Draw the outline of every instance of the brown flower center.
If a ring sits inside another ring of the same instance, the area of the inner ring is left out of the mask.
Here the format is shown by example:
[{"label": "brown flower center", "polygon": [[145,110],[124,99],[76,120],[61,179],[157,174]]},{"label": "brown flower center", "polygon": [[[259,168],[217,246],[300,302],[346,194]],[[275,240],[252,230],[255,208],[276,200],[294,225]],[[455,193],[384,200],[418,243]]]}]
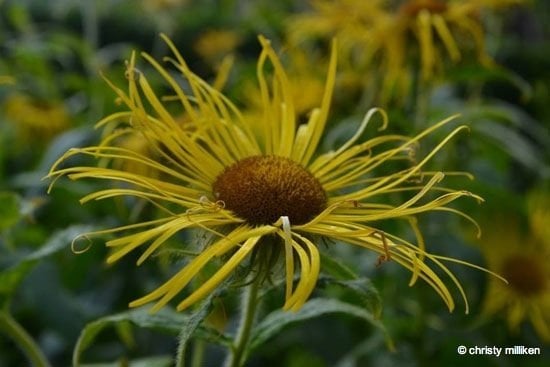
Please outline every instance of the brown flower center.
[{"label": "brown flower center", "polygon": [[436,0],[411,0],[402,4],[399,11],[407,16],[412,17],[416,17],[422,10],[426,10],[430,12],[436,14],[445,12],[447,9],[447,5],[444,1]]},{"label": "brown flower center", "polygon": [[275,156],[253,156],[241,160],[226,168],[216,179],[213,185],[213,194],[216,199],[224,202],[225,208],[232,211],[251,225],[273,224],[282,216],[288,216],[292,224],[305,224],[325,209],[327,200],[326,194],[318,180],[309,172],[297,163],[287,158]]},{"label": "brown flower center", "polygon": [[542,293],[545,289],[547,285],[547,280],[542,266],[536,259],[523,255],[517,255],[506,260],[503,264],[501,271],[504,278],[508,280],[510,286],[519,294],[527,296],[531,296]]}]

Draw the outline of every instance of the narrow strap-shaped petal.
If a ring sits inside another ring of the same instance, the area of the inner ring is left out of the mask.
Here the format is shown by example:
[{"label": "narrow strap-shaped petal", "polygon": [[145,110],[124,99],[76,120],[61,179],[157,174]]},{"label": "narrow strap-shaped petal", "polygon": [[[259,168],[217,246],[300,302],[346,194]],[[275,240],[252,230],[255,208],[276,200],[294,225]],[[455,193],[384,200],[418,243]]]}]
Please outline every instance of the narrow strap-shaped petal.
[{"label": "narrow strap-shaped petal", "polygon": [[432,16],[430,12],[424,9],[418,14],[417,19],[418,39],[420,47],[421,59],[421,69],[422,77],[426,80],[430,78],[435,64],[435,51],[433,43],[432,27],[431,20]]},{"label": "narrow strap-shaped petal", "polygon": [[253,249],[258,242],[261,236],[255,236],[246,240],[244,244],[228,259],[220,269],[216,271],[212,277],[211,277],[189,296],[177,305],[177,311],[182,311],[194,303],[202,299],[224,280],[230,275],[230,274],[244,259]]},{"label": "narrow strap-shaped petal", "polygon": [[297,143],[292,153],[292,158],[307,167],[312,157],[316,150],[322,135],[328,118],[329,110],[336,78],[337,58],[337,48],[336,41],[333,39],[331,54],[325,87],[325,91],[322,100],[320,109],[314,110],[302,134],[297,136]]},{"label": "narrow strap-shaped petal", "polygon": [[[300,293],[297,297],[295,303],[289,309],[293,311],[298,311],[308,299],[316,285],[319,276],[320,268],[320,257],[319,252],[316,246],[308,239],[294,232],[293,235],[302,241],[306,246],[309,253],[310,266],[309,273],[305,279],[303,289],[301,289]],[[297,288],[296,292],[297,294],[298,290]]]},{"label": "narrow strap-shaped petal", "polygon": [[283,231],[277,231],[278,235],[284,240],[285,262],[285,301],[289,299],[292,293],[294,274],[294,255],[292,245],[292,235],[290,222],[288,216],[282,216],[278,222],[274,224],[282,227]]},{"label": "narrow strap-shaped petal", "polygon": [[292,246],[294,250],[297,254],[300,262],[300,277],[297,285],[293,293],[289,299],[285,301],[283,308],[285,310],[294,310],[295,304],[301,302],[306,295],[307,287],[307,278],[310,273],[311,265],[310,259],[305,250],[294,239],[292,242]]},{"label": "narrow strap-shaped petal", "polygon": [[458,62],[461,56],[460,52],[452,35],[443,17],[438,14],[434,14],[432,21],[437,33],[445,46],[449,55],[454,62]]},{"label": "narrow strap-shaped petal", "polygon": [[165,305],[187,286],[187,285],[204,267],[209,262],[214,258],[222,255],[235,248],[240,247],[240,243],[250,238],[261,237],[266,234],[275,232],[278,228],[270,226],[265,226],[253,228],[244,225],[237,228],[225,237],[216,242],[205,249],[187,265],[170,279],[158,288],[147,295],[130,303],[130,307],[137,307],[153,301],[158,300],[154,307],[152,308],[152,312],[156,312]]},{"label": "narrow strap-shaped petal", "polygon": [[[286,157],[290,157],[294,141],[296,130],[296,118],[290,84],[285,71],[279,59],[268,40],[262,36],[258,36],[263,49],[262,53],[264,53],[274,67],[274,74],[273,87],[271,91],[272,95],[270,97],[265,81],[261,87],[262,97],[264,105],[264,113],[268,113],[275,108],[275,116],[265,116],[269,123],[270,127],[269,135],[271,136],[273,149],[273,154]],[[260,78],[265,80],[263,74],[263,63],[258,65],[258,73]],[[279,101],[279,103],[269,103],[269,97],[273,98],[273,102]],[[276,121],[272,118],[276,116],[280,117]]]}]

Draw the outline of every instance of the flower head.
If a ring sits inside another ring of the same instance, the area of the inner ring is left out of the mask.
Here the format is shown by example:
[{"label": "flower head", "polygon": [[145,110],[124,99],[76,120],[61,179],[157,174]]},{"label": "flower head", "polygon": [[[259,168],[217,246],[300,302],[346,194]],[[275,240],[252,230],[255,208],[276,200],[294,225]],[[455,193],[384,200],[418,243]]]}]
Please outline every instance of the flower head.
[{"label": "flower head", "polygon": [[210,29],[201,34],[194,44],[195,51],[206,61],[213,65],[215,65],[228,54],[235,51],[238,46],[242,42],[241,37],[236,31],[230,30],[216,30]]},{"label": "flower head", "polygon": [[488,315],[504,312],[507,316],[508,326],[513,331],[517,331],[521,323],[526,320],[531,323],[542,340],[550,343],[550,317],[548,313],[550,306],[550,243],[547,226],[550,221],[550,214],[548,210],[550,203],[550,195],[537,192],[532,192],[529,198],[529,205],[530,233],[526,235],[521,230],[518,223],[508,220],[495,221],[496,226],[489,227],[483,247],[488,266],[491,270],[497,272],[507,279],[508,284],[497,282],[490,280],[484,303],[484,312]]},{"label": "flower head", "polygon": [[15,84],[15,78],[12,77],[8,75],[0,75],[0,85],[7,84]]},{"label": "flower head", "polygon": [[[335,36],[340,40],[343,62],[350,69],[358,71],[357,79],[367,82],[373,82],[365,79],[365,74],[383,75],[381,95],[384,102],[392,95],[400,96],[407,92],[412,81],[411,65],[418,65],[421,78],[425,81],[434,80],[448,62],[455,63],[460,61],[464,52],[474,51],[480,63],[489,66],[494,64],[485,47],[485,35],[480,14],[484,9],[497,9],[523,2],[519,0],[452,1],[438,0],[406,0],[399,3],[398,7],[382,0],[365,1],[359,0],[311,0],[312,11],[292,17],[288,25],[288,31],[291,42],[298,43],[304,40],[320,37],[325,39]],[[411,61],[416,58],[417,62]]]},{"label": "flower head", "polygon": [[[306,302],[315,287],[321,267],[319,250],[314,240],[322,236],[370,250],[380,254],[380,262],[391,261],[412,271],[411,286],[418,279],[424,280],[439,294],[450,309],[454,308],[454,298],[435,268],[446,274],[466,298],[461,285],[441,260],[459,261],[427,253],[414,218],[416,214],[435,210],[457,213],[469,219],[467,215],[447,206],[462,196],[480,198],[466,191],[448,189],[439,185],[446,174],[425,170],[426,163],[464,126],[456,128],[423,158],[416,161],[411,159],[411,153],[422,138],[447,125],[454,117],[444,120],[415,136],[382,135],[360,142],[373,115],[380,114],[384,129],[388,121],[383,110],[373,109],[367,113],[354,136],[336,150],[323,153],[317,150],[327,122],[336,73],[336,50],[332,53],[324,92],[317,108],[313,109],[306,124],[298,124],[292,96],[292,84],[269,41],[260,36],[262,50],[256,65],[263,113],[254,120],[244,118],[242,112],[224,95],[193,73],[170,40],[164,37],[175,57],[165,58],[185,79],[185,89],[167,69],[147,54],[141,54],[164,78],[175,95],[162,99],[156,95],[144,74],[137,69],[135,53],[128,64],[128,92],[112,87],[128,109],[103,118],[97,126],[114,126],[143,136],[157,154],[151,157],[113,144],[108,135],[99,146],[71,149],[51,168],[50,177],[67,176],[71,179],[93,178],[128,183],[125,187],[97,191],[84,197],[81,202],[121,196],[132,196],[152,202],[163,214],[161,218],[91,233],[116,235],[106,243],[113,251],[107,259],[108,264],[115,262],[138,248],[145,248],[136,263],[141,264],[167,241],[181,231],[200,229],[211,233],[213,240],[169,280],[149,294],[131,303],[133,307],[156,301],[153,310],[158,310],[189,287],[190,282],[210,263],[223,259],[216,272],[179,302],[177,309],[183,310],[208,295],[243,264],[251,260],[255,251],[282,252],[285,269],[285,309],[297,310]],[[60,163],[75,155],[88,155],[96,158],[138,162],[156,171],[156,175],[127,172],[110,166],[82,166],[63,168]],[[415,244],[374,227],[375,222],[395,218],[407,220],[417,237]],[[380,199],[396,193],[409,193],[409,199],[396,206]],[[187,115],[195,129],[183,129],[174,116]],[[388,164],[401,164],[402,168],[387,174],[376,174]],[[299,280],[293,280],[299,267]]]},{"label": "flower head", "polygon": [[37,136],[41,138],[40,141],[48,141],[53,137],[66,129],[70,126],[70,119],[69,114],[63,103],[55,101],[48,101],[42,100],[23,94],[13,94],[4,101],[4,112],[7,120],[14,125],[21,140],[26,142],[35,141]]}]

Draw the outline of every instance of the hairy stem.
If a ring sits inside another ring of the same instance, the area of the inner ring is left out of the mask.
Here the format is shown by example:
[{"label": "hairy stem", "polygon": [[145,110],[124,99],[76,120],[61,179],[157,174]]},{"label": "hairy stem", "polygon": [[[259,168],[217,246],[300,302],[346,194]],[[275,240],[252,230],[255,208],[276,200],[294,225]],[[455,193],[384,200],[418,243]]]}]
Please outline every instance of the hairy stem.
[{"label": "hairy stem", "polygon": [[225,362],[225,367],[240,367],[244,365],[245,350],[248,344],[251,330],[255,320],[255,316],[258,304],[258,294],[261,276],[256,275],[256,277],[243,291],[241,303],[242,304],[241,309],[242,311],[240,323],[238,329],[234,342],[227,359]]}]

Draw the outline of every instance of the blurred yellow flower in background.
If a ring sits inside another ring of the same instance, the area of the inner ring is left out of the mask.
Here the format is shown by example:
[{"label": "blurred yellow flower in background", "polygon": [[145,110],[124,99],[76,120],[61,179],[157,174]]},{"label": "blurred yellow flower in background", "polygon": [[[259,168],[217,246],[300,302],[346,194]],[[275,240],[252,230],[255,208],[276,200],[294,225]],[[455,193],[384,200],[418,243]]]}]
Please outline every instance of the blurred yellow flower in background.
[{"label": "blurred yellow flower in background", "polygon": [[483,246],[484,254],[490,270],[498,273],[508,280],[509,284],[499,283],[490,278],[484,304],[484,314],[491,316],[502,312],[506,314],[509,328],[516,332],[523,321],[530,322],[541,339],[550,343],[550,238],[549,234],[550,212],[550,196],[547,192],[535,191],[530,194],[528,201],[530,232],[526,234],[522,232],[519,223],[508,220],[494,220],[492,226],[487,226],[487,232],[484,236]]},{"label": "blurred yellow flower in background", "polygon": [[[144,136],[134,131],[131,131],[121,137],[116,144],[118,146],[123,150],[137,153],[142,156],[153,158],[155,156],[155,152],[151,148],[150,144]],[[140,175],[152,177],[158,176],[158,172],[150,167],[150,166],[139,161],[135,161],[123,159],[115,159],[113,165],[118,169],[134,173]]]},{"label": "blurred yellow flower in background", "polygon": [[14,94],[7,97],[3,104],[4,114],[8,122],[13,125],[17,133],[18,139],[28,144],[32,142],[32,145],[47,142],[56,135],[70,127],[71,122],[69,113],[63,103],[59,101],[54,101],[40,100],[30,96],[22,94]]},{"label": "blurred yellow flower in background", "polygon": [[0,75],[0,84],[15,84],[15,78],[12,77],[7,75]]},{"label": "blurred yellow flower in background", "polygon": [[[163,35],[174,56],[165,59],[180,72],[186,83],[185,91],[168,70],[146,53],[141,54],[166,81],[174,95],[159,97],[153,90],[144,74],[136,68],[135,53],[127,65],[128,92],[111,85],[128,109],[106,117],[97,124],[115,133],[118,128],[133,130],[145,137],[156,155],[148,156],[112,144],[108,134],[98,146],[71,149],[54,164],[48,176],[54,180],[64,175],[73,180],[91,178],[132,184],[128,187],[103,189],[85,196],[80,202],[123,196],[132,196],[152,202],[160,211],[160,218],[95,232],[87,235],[116,235],[105,243],[112,251],[106,262],[113,263],[140,247],[146,246],[136,264],[141,264],[179,232],[191,229],[206,231],[212,238],[201,246],[200,252],[170,279],[147,295],[130,303],[131,307],[156,302],[152,310],[159,310],[184,290],[209,265],[217,265],[217,270],[179,302],[177,309],[183,310],[207,296],[249,259],[251,268],[258,272],[256,279],[262,280],[273,264],[261,260],[283,252],[280,265],[284,267],[285,299],[284,310],[299,310],[314,290],[321,268],[319,249],[313,240],[323,237],[373,251],[379,254],[379,264],[390,260],[411,271],[410,286],[420,279],[427,282],[441,297],[450,310],[455,308],[454,298],[439,273],[446,275],[458,289],[468,308],[465,291],[458,280],[442,262],[449,261],[477,267],[458,260],[428,253],[414,216],[423,212],[440,211],[454,213],[471,220],[466,214],[447,205],[461,197],[481,198],[467,191],[450,189],[440,185],[446,174],[425,170],[426,163],[454,136],[466,127],[460,126],[451,131],[432,150],[419,160],[412,159],[412,153],[422,139],[449,124],[455,117],[447,118],[412,137],[391,134],[375,136],[369,140],[359,141],[374,115],[381,114],[384,129],[388,121],[384,111],[375,108],[368,112],[353,136],[336,150],[323,153],[317,151],[325,130],[336,76],[336,48],[333,44],[324,91],[318,106],[312,110],[306,123],[298,123],[293,97],[294,81],[289,78],[269,41],[259,36],[262,49],[256,66],[263,113],[255,120],[244,119],[242,112],[225,96],[191,71],[172,42]],[[131,173],[107,166],[79,166],[66,168],[61,165],[76,154],[102,159],[138,162],[157,171],[158,175]],[[408,223],[416,238],[416,244],[372,226],[375,222],[398,218]],[[396,193],[409,193],[408,200],[394,206],[386,199]],[[186,115],[196,128],[192,131],[183,128],[174,116]],[[174,114],[165,101],[176,102],[183,111]],[[377,173],[390,165],[395,168],[391,173]]]},{"label": "blurred yellow flower in background", "polygon": [[209,29],[202,33],[194,44],[194,49],[197,53],[200,56],[211,65],[216,65],[229,54],[233,53],[242,41],[241,36],[236,31],[227,29]]},{"label": "blurred yellow flower in background", "polygon": [[356,70],[358,79],[368,84],[374,78],[382,79],[377,82],[381,87],[381,101],[384,102],[393,96],[402,97],[407,94],[417,70],[423,82],[436,80],[448,62],[455,63],[460,61],[464,53],[475,52],[478,61],[485,66],[491,66],[493,62],[486,49],[482,14],[485,10],[503,8],[524,2],[520,0],[462,0],[458,1],[430,0],[405,0],[393,5],[384,0],[363,1],[359,0],[311,0],[312,10],[292,18],[288,24],[288,34],[291,43],[300,43],[309,39],[328,39],[335,36],[339,39],[344,65]]}]

